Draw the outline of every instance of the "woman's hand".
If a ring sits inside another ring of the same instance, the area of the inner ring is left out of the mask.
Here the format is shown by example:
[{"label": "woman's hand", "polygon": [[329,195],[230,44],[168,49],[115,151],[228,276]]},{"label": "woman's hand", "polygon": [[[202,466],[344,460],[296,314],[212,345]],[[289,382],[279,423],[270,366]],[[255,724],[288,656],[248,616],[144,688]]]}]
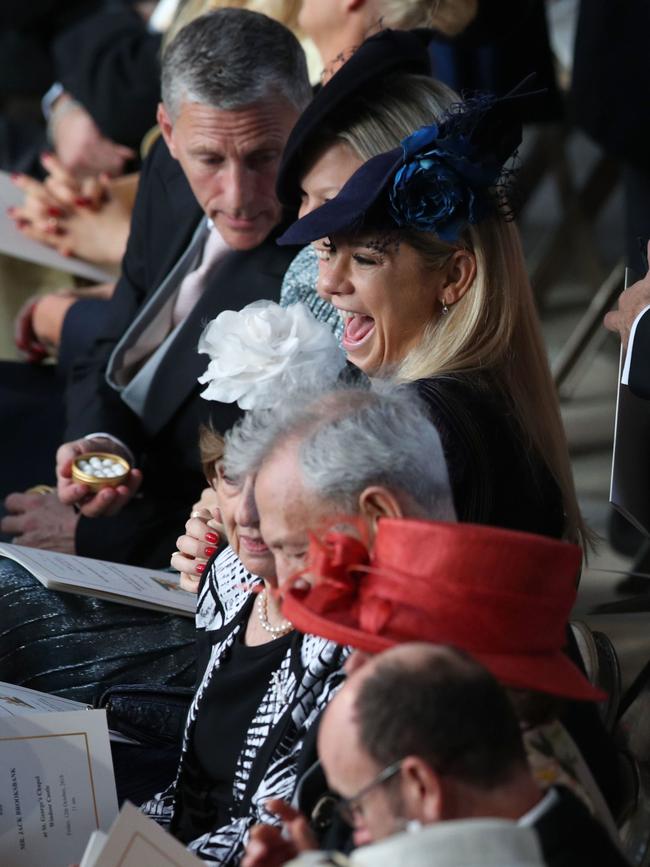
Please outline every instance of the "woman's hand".
[{"label": "woman's hand", "polygon": [[89,518],[102,517],[110,517],[117,514],[135,495],[141,486],[143,478],[142,472],[136,468],[132,468],[123,484],[114,487],[104,486],[94,495],[88,486],[77,482],[72,477],[72,465],[75,458],[90,451],[110,451],[131,460],[116,442],[101,436],[78,439],[59,446],[56,457],[57,492],[59,500],[62,504],[70,506],[77,505],[80,513]]},{"label": "woman's hand", "polygon": [[32,239],[54,248],[62,255],[73,256],[104,265],[119,265],[125,250],[128,237],[132,207],[138,176],[130,176],[113,181],[106,175],[79,180],[64,169],[55,156],[44,154],[41,161],[50,174],[43,183],[23,175],[14,178],[14,183],[25,192],[25,200],[22,206],[11,209],[10,214],[21,232]]},{"label": "woman's hand", "polygon": [[189,592],[196,593],[208,559],[215,553],[219,542],[220,535],[214,528],[216,510],[210,510],[205,508],[195,509],[186,524],[186,532],[177,539],[177,551],[171,556],[171,566],[181,573],[180,580],[180,587]]}]

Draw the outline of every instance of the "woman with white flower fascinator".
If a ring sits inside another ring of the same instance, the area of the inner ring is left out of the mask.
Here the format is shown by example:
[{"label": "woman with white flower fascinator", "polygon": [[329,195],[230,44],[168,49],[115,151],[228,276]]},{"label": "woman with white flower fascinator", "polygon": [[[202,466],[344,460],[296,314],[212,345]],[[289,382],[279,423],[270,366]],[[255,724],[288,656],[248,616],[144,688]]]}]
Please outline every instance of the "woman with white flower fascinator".
[{"label": "woman with white flower fascinator", "polygon": [[[239,863],[247,830],[256,822],[273,820],[263,807],[268,798],[291,797],[295,783],[296,760],[305,734],[329,699],[339,677],[345,651],[332,642],[300,634],[281,616],[272,592],[276,585],[273,558],[260,535],[251,478],[230,478],[224,474],[221,461],[222,440],[209,430],[202,437],[202,455],[207,474],[215,489],[217,506],[228,546],[218,553],[205,534],[211,530],[200,515],[191,518],[174,562],[188,573],[201,576],[196,616],[200,670],[204,672],[188,714],[178,774],[170,787],[143,806],[144,811],[163,824],[202,859],[225,865]],[[223,312],[204,330],[198,349],[209,356],[208,368],[199,381],[207,386],[202,394],[207,400],[236,401],[242,409],[268,409],[298,389],[328,388],[338,379],[347,361],[329,327],[316,321],[302,304],[283,309],[273,302],[257,302],[238,312]],[[213,553],[205,563],[206,541]]]}]

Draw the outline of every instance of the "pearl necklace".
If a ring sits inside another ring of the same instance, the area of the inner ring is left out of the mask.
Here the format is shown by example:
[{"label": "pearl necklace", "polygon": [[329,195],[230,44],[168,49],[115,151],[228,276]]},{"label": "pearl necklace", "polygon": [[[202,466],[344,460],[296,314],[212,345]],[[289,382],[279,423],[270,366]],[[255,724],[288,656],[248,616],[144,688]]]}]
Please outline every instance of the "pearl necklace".
[{"label": "pearl necklace", "polygon": [[257,612],[259,621],[263,629],[275,637],[283,636],[294,629],[293,624],[286,620],[278,626],[272,626],[268,618],[268,609],[267,590],[265,589],[258,594],[257,605]]}]

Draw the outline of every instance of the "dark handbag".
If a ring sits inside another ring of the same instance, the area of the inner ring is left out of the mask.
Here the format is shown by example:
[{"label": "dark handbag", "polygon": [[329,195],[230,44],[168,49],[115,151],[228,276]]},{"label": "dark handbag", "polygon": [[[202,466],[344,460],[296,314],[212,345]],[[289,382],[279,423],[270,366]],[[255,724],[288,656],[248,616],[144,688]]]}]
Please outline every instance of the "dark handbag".
[{"label": "dark handbag", "polygon": [[180,746],[182,739],[187,715],[195,690],[189,687],[174,687],[138,685],[115,685],[106,690],[99,699],[98,707],[106,709],[109,729],[144,744],[159,746]]}]

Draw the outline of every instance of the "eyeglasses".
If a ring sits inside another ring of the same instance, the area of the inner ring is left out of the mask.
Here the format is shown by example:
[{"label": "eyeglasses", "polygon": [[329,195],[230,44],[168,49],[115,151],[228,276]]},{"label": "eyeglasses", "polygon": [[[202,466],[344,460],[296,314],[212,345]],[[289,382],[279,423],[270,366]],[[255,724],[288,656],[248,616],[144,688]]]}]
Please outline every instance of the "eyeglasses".
[{"label": "eyeglasses", "polygon": [[341,799],[336,806],[336,810],[343,821],[351,827],[355,826],[357,818],[363,814],[361,806],[361,802],[366,795],[371,791],[377,787],[384,784],[393,777],[401,770],[402,760],[398,760],[385,768],[381,771],[367,784],[354,795],[346,799]]}]

